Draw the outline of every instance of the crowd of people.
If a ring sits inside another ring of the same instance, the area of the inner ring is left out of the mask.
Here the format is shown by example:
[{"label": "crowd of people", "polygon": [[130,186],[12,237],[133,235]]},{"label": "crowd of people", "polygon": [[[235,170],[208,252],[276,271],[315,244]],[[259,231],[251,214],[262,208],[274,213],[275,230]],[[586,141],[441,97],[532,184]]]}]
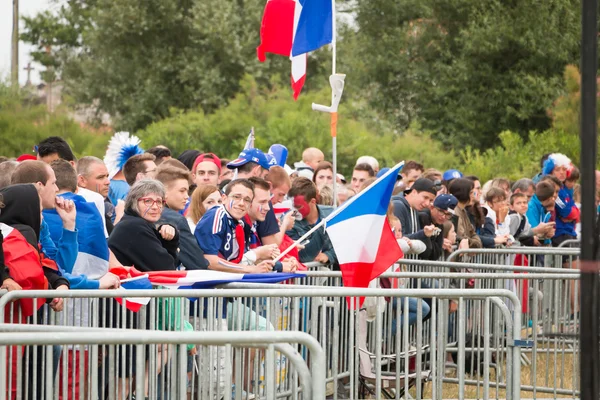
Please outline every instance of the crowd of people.
[{"label": "crowd of people", "polygon": [[[55,312],[64,309],[59,291],[82,289],[112,289],[120,287],[120,278],[108,271],[113,267],[132,266],[142,272],[172,270],[210,270],[240,273],[294,272],[305,269],[304,263],[318,261],[337,269],[337,257],[324,227],[317,230],[280,260],[280,254],[341,205],[366,188],[386,172],[372,155],[359,157],[348,181],[341,173],[334,176],[332,165],[318,148],[304,149],[301,162],[290,163],[284,145],[274,145],[268,153],[255,148],[244,149],[235,160],[227,160],[215,154],[190,149],[175,158],[167,147],[159,145],[143,151],[138,139],[126,133],[117,133],[111,142],[104,160],[89,155],[77,159],[68,143],[60,137],[49,137],[36,145],[36,154],[25,154],[15,159],[0,158],[0,239],[3,249],[0,259],[0,286],[6,290],[51,289],[58,292],[49,304]],[[458,170],[439,171],[408,160],[401,171],[389,206],[388,221],[403,252],[425,260],[440,260],[456,248],[492,248],[499,245],[556,246],[579,235],[579,171],[564,154],[545,154],[539,175],[511,182],[501,177],[482,183],[477,176],[465,176]],[[7,322],[23,322],[34,315],[41,304],[21,300],[20,313],[6,314]],[[423,316],[428,313],[427,303],[423,302]],[[416,301],[409,311],[414,317]]]}]

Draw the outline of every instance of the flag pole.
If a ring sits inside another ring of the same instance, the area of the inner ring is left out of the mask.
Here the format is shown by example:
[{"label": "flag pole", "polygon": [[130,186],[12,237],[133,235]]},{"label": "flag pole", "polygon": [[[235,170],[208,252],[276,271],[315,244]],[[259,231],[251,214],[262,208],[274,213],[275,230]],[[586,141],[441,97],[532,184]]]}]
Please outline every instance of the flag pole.
[{"label": "flag pole", "polygon": [[317,230],[320,228],[359,198],[382,180],[388,177],[392,173],[399,173],[402,169],[404,165],[404,160],[392,168],[379,178],[377,179],[366,188],[351,198],[340,207],[335,209],[334,211],[311,229],[303,235],[282,252],[274,261],[279,261],[293,249],[299,245]]}]

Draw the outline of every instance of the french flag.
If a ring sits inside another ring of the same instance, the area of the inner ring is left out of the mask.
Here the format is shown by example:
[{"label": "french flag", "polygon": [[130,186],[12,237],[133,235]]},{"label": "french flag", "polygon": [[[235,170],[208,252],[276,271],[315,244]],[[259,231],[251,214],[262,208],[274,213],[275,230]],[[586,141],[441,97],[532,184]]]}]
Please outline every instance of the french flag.
[{"label": "french flag", "polygon": [[203,289],[212,288],[218,285],[223,284],[236,282],[251,283],[277,283],[296,278],[303,278],[305,274],[285,273],[241,274],[231,273],[209,270],[178,270],[142,272],[132,267],[116,267],[109,270],[122,279],[129,277],[135,278],[146,277],[151,285],[160,286],[176,289]]},{"label": "french flag", "polygon": [[[119,290],[147,290],[153,288],[152,284],[149,279],[147,274],[127,279],[121,280],[121,285]],[[150,297],[129,297],[127,298],[116,298],[116,301],[120,304],[125,306],[129,310],[134,312],[138,312],[141,308],[143,306],[147,305],[150,301]]]},{"label": "french flag", "polygon": [[298,97],[304,84],[306,76],[307,53],[332,42],[333,34],[333,22],[332,1],[326,0],[268,0],[265,7],[260,32],[261,43],[257,49],[258,59],[263,63],[266,59],[266,52],[290,57],[292,64],[291,82],[294,99]]},{"label": "french flag", "polygon": [[370,281],[376,278],[384,272],[399,259],[404,256],[396,240],[386,216],[397,176],[404,163],[400,163],[378,179],[370,186],[348,201],[334,213],[328,221],[326,229],[336,253],[342,274],[344,286],[349,287],[368,287]]}]

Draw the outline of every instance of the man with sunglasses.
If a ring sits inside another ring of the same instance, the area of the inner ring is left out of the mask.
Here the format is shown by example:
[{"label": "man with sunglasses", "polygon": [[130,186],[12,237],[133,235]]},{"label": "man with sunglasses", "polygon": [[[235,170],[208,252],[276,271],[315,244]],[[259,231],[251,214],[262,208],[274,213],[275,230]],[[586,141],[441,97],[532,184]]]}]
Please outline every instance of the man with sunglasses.
[{"label": "man with sunglasses", "polygon": [[[436,197],[431,208],[425,209],[419,213],[419,218],[422,226],[426,226],[433,225],[441,231],[443,230],[443,225],[446,221],[450,221],[454,214],[454,210],[459,201],[453,195],[447,194],[442,194]],[[420,259],[435,260],[439,260],[445,249],[451,251],[453,244],[450,240],[446,239],[440,234],[430,237],[431,246],[428,246],[426,251],[420,255]]]},{"label": "man with sunglasses", "polygon": [[236,179],[227,185],[224,193],[227,197],[222,206],[214,207],[207,211],[197,225],[194,234],[199,245],[202,249],[209,264],[208,269],[236,273],[261,273],[270,272],[273,268],[273,261],[261,261],[258,265],[240,265],[244,254],[249,248],[249,238],[245,236],[243,219],[250,209],[254,196],[254,184],[246,179]]}]

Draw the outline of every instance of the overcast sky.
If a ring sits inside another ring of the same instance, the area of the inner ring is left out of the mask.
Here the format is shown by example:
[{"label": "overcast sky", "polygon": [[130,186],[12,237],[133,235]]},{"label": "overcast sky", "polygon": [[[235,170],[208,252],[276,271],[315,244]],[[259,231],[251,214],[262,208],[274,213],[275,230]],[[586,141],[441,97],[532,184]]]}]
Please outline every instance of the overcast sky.
[{"label": "overcast sky", "polygon": [[[0,0],[0,77],[5,78],[10,78],[11,60],[12,21],[12,16],[13,0]],[[43,10],[50,9],[58,9],[60,1],[54,0],[19,0],[20,16],[32,16]],[[31,48],[20,41],[19,52],[19,62],[20,66],[19,79],[22,85],[26,82],[27,74],[23,69],[31,59],[29,55]],[[32,79],[33,83],[39,83],[39,65],[34,65],[35,71],[32,72]]]}]

